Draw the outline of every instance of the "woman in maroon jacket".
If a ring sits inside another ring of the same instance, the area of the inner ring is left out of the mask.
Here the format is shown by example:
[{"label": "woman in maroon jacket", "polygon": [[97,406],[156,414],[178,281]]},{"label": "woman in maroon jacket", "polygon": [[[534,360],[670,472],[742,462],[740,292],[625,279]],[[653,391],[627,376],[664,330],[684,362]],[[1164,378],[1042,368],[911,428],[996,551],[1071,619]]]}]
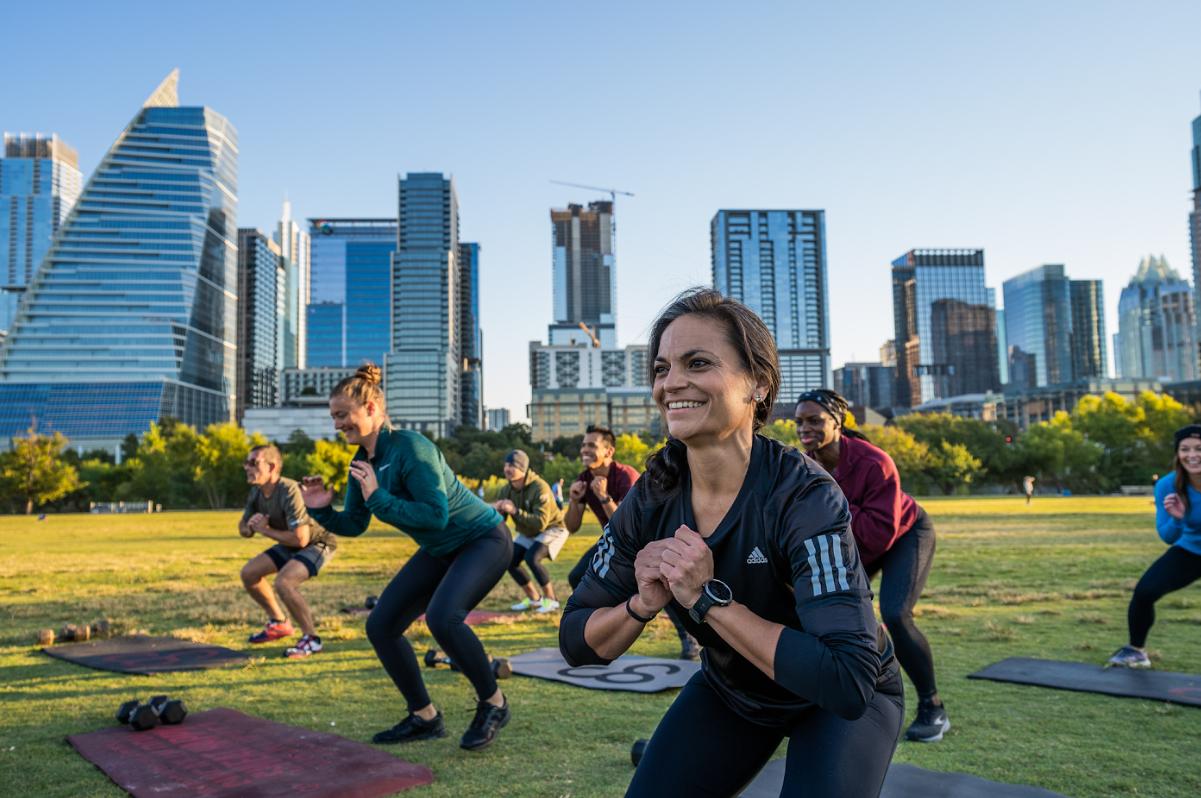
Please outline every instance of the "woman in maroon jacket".
[{"label": "woman in maroon jacket", "polygon": [[902,488],[899,475],[891,457],[854,430],[843,428],[849,403],[834,391],[822,389],[806,392],[799,397],[795,415],[802,448],[834,477],[849,503],[852,516],[852,529],[868,579],[881,572],[879,599],[881,615],[894,642],[896,656],[918,693],[919,705],[916,718],[906,732],[907,739],[924,742],[938,741],[951,726],[936,687],[933,657],[927,640],[915,624],[912,611],[926,582],[935,552],[935,528],[926,513]]}]

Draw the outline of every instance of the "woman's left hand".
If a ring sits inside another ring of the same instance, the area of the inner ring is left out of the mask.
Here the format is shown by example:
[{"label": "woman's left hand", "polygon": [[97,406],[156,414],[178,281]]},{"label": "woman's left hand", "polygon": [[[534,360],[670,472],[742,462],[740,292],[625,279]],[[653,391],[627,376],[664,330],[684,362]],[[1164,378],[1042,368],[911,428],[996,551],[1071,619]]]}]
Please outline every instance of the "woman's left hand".
[{"label": "woman's left hand", "polygon": [[714,576],[712,552],[701,535],[682,524],[677,530],[674,537],[665,541],[665,545],[661,556],[660,573],[665,578],[676,601],[686,608],[690,608],[700,596],[702,586]]},{"label": "woman's left hand", "polygon": [[363,499],[367,500],[380,486],[373,466],[367,460],[353,460],[350,465],[349,475],[357,481],[361,489]]}]

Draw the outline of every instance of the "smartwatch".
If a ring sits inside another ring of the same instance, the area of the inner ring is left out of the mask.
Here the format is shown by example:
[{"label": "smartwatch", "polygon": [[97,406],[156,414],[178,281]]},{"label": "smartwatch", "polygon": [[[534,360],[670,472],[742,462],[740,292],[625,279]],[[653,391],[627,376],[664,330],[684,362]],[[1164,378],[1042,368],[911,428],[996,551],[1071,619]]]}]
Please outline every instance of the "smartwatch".
[{"label": "smartwatch", "polygon": [[697,623],[705,623],[704,619],[708,611],[715,606],[723,607],[729,605],[733,599],[732,591],[728,585],[722,581],[715,578],[709,580],[702,585],[700,595],[688,612],[693,621]]}]

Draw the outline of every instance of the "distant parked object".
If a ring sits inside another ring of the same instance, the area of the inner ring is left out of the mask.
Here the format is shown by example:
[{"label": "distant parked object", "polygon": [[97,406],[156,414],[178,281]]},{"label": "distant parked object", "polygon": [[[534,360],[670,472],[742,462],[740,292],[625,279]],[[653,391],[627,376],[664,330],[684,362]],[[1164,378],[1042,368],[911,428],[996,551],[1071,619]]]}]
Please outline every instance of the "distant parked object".
[{"label": "distant parked object", "polygon": [[122,501],[118,502],[90,502],[88,511],[93,514],[112,513],[153,513],[162,511],[162,506],[150,501],[127,502]]}]

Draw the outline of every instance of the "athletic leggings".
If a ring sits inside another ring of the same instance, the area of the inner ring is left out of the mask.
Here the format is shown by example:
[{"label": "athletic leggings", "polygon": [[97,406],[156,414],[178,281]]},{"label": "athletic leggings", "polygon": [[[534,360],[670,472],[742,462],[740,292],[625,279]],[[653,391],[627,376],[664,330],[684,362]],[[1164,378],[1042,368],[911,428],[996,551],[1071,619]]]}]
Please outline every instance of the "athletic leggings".
[{"label": "athletic leggings", "polygon": [[428,628],[440,647],[461,670],[474,687],[481,702],[496,693],[497,684],[482,644],[465,622],[466,614],[479,603],[503,576],[511,555],[512,537],[507,527],[500,524],[483,537],[470,541],[449,555],[437,556],[419,548],[381,593],[366,622],[367,635],[385,669],[406,700],[410,713],[431,704],[414,651],[403,634],[424,611]]},{"label": "athletic leggings", "polygon": [[686,685],[658,725],[644,753],[626,794],[627,798],[661,798],[665,796],[700,796],[716,798],[735,796],[761,770],[785,737],[789,738],[785,779],[780,795],[831,798],[871,798],[878,795],[898,739],[904,714],[902,697],[876,692],[863,717],[851,722],[817,707],[803,713],[791,728],[773,728],[750,722],[729,708],[709,684],[703,673],[697,673]]},{"label": "athletic leggings", "polygon": [[549,550],[545,544],[536,541],[528,548],[515,543],[508,570],[510,574],[517,584],[524,587],[531,580],[522,567],[523,561],[528,565],[539,585],[544,587],[550,583],[550,575],[546,568],[542,565],[542,561],[548,558],[550,554]]},{"label": "athletic leggings", "polygon": [[927,580],[935,552],[935,529],[928,515],[920,506],[914,525],[894,543],[893,547],[874,563],[868,574],[869,579],[882,570],[879,593],[881,616],[893,641],[897,659],[912,682],[920,699],[929,699],[937,693],[933,656],[928,641],[914,622],[913,611]]},{"label": "athletic leggings", "polygon": [[[568,581],[573,591],[577,588],[590,567],[590,563],[597,551],[599,541],[592,545],[573,568],[569,574]],[[673,604],[669,603],[665,608],[666,613],[673,624],[679,637],[683,640],[690,635],[687,631]]]},{"label": "athletic leggings", "polygon": [[1179,546],[1172,546],[1152,564],[1139,580],[1128,608],[1128,624],[1131,645],[1141,648],[1145,646],[1147,637],[1155,619],[1154,604],[1166,594],[1184,588],[1201,577],[1201,556],[1192,553]]}]

